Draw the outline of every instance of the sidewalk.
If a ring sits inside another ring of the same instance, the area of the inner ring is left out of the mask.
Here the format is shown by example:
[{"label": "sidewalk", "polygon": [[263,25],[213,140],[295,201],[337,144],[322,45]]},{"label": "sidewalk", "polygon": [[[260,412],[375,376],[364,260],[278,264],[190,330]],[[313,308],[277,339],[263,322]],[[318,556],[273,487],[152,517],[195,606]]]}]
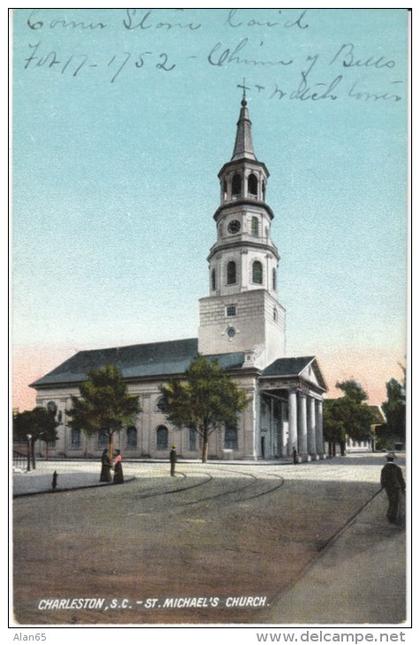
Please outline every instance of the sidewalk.
[{"label": "sidewalk", "polygon": [[299,580],[279,597],[272,602],[263,619],[275,624],[379,624],[397,624],[406,621],[406,605],[405,600],[406,532],[388,523],[385,517],[387,506],[386,494],[382,490],[363,510],[334,540],[327,545],[321,554],[303,573]]},{"label": "sidewalk", "polygon": [[[28,473],[13,473],[13,497],[18,497],[24,495],[29,495],[39,493],[47,493],[52,491],[52,477],[53,471],[49,472],[40,472],[35,470]],[[104,482],[99,482],[100,469],[96,465],[95,469],[90,472],[63,472],[58,469],[57,492],[83,488],[99,487],[112,485],[112,483]],[[133,476],[125,477],[125,482],[132,481]]]}]

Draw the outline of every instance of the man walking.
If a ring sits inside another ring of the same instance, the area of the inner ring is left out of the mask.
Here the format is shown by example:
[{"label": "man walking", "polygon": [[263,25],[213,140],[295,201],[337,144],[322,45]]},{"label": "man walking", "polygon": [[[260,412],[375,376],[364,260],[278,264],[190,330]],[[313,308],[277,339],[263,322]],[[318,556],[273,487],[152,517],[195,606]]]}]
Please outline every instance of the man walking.
[{"label": "man walking", "polygon": [[395,455],[392,451],[386,456],[387,462],[381,472],[381,485],[387,493],[389,504],[387,515],[389,522],[401,526],[402,524],[402,510],[403,494],[405,491],[405,483],[401,468],[394,463]]},{"label": "man walking", "polygon": [[177,459],[177,458],[176,448],[174,444],[170,452],[170,472],[171,476],[175,476],[175,466]]}]

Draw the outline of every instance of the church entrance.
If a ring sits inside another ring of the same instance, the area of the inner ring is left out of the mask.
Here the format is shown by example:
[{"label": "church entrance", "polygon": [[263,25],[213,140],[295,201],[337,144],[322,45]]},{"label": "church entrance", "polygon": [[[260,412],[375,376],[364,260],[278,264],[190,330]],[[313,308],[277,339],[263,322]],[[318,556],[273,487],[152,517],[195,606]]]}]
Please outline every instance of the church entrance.
[{"label": "church entrance", "polygon": [[265,436],[261,436],[261,455],[262,459],[265,459]]}]

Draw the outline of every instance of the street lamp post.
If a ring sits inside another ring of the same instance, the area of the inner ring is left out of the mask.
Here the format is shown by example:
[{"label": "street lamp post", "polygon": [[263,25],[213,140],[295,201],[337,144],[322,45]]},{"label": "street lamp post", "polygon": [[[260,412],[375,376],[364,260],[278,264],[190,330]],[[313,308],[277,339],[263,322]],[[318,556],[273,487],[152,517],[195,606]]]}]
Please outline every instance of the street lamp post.
[{"label": "street lamp post", "polygon": [[31,433],[26,435],[27,439],[27,471],[29,472],[31,469],[31,441],[32,437]]}]

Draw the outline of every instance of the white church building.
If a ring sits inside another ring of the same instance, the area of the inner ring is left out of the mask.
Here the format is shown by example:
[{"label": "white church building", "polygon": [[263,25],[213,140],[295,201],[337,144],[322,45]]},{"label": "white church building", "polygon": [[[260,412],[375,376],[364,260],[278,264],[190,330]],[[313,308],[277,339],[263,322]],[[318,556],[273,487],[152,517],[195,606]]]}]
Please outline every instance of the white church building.
[{"label": "white church building", "polygon": [[69,426],[66,414],[71,404],[71,395],[80,396],[79,387],[91,369],[113,363],[121,370],[130,394],[139,396],[141,411],[131,426],[123,429],[115,441],[125,458],[167,458],[170,445],[175,444],[179,455],[185,458],[197,458],[201,455],[198,437],[190,429],[177,430],[167,421],[160,386],[170,378],[181,377],[198,353],[215,359],[248,395],[249,405],[239,416],[235,427],[225,427],[209,436],[209,458],[270,459],[292,456],[294,448],[304,460],[316,459],[325,455],[323,435],[323,396],[327,388],[315,356],[285,357],[285,310],[278,300],[277,270],[280,255],[270,236],[274,215],[265,198],[269,173],[266,165],[255,157],[247,100],[243,96],[232,158],[219,170],[220,204],[214,214],[217,238],[208,255],[209,293],[199,301],[199,323],[198,338],[80,351],[31,385],[37,392],[36,403],[56,411],[58,439],[49,449],[50,456],[95,457],[106,447],[106,436],[88,437]]}]

